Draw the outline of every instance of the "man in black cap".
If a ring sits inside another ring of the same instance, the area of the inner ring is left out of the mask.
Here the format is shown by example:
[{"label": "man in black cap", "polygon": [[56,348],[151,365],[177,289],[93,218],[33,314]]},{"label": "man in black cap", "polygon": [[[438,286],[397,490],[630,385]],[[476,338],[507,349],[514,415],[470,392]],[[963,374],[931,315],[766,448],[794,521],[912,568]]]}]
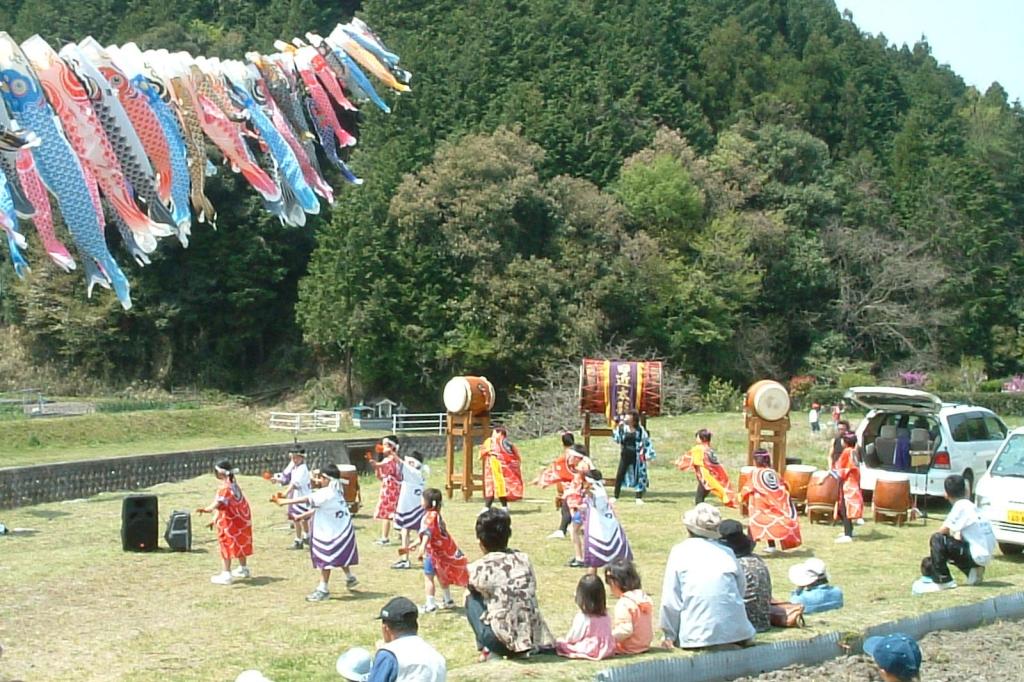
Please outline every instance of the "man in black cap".
[{"label": "man in black cap", "polygon": [[446,662],[444,657],[418,635],[418,608],[414,602],[404,597],[394,597],[382,608],[379,616],[384,644],[378,650],[374,659],[368,682],[446,682]]}]

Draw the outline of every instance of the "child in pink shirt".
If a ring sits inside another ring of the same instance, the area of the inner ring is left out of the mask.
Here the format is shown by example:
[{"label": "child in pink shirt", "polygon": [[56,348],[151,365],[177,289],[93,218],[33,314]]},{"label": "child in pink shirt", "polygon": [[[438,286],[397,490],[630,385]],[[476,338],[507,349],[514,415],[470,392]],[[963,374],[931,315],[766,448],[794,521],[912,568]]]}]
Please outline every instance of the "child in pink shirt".
[{"label": "child in pink shirt", "polygon": [[620,558],[613,561],[606,567],[605,578],[612,593],[617,599],[613,616],[612,633],[617,643],[616,654],[634,654],[643,653],[649,650],[653,635],[653,600],[641,588],[641,581],[633,562],[627,559]]},{"label": "child in pink shirt", "polygon": [[576,602],[580,610],[575,616],[569,632],[565,638],[556,641],[556,653],[565,657],[590,660],[601,660],[613,656],[616,649],[616,641],[612,633],[611,620],[607,613],[604,582],[597,575],[585,575],[579,581],[576,592]]}]

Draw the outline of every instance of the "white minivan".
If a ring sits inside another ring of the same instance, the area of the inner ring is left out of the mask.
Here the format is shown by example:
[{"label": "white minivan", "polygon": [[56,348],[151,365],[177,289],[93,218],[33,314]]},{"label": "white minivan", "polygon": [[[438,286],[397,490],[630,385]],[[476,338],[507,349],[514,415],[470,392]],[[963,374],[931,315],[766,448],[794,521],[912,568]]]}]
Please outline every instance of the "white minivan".
[{"label": "white minivan", "polygon": [[977,483],[975,498],[976,505],[983,516],[989,520],[1001,551],[1009,555],[1020,554],[1024,549],[1024,426],[1012,431],[1000,449],[988,470]]},{"label": "white minivan", "polygon": [[849,388],[845,395],[846,399],[868,410],[866,416],[856,427],[861,457],[861,487],[873,491],[880,472],[899,472],[909,475],[912,495],[944,496],[944,479],[953,473],[965,476],[969,498],[975,483],[988,468],[1007,433],[1007,427],[998,416],[988,409],[978,406],[942,402],[939,397],[924,391],[908,388],[874,386]]}]

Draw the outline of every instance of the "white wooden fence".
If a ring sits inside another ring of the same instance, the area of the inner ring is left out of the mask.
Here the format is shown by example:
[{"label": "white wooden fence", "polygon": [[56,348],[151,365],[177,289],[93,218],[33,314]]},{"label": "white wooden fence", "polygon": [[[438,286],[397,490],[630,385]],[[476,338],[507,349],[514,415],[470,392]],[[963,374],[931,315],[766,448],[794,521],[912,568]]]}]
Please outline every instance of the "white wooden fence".
[{"label": "white wooden fence", "polygon": [[[446,413],[415,413],[397,414],[392,416],[392,432],[432,432],[444,435],[446,428]],[[499,422],[505,413],[491,412],[491,419]]]},{"label": "white wooden fence", "polygon": [[[270,412],[269,429],[295,432],[325,430],[336,432],[341,429],[341,412],[335,411],[316,410],[308,413]],[[438,413],[416,413],[396,414],[391,417],[391,429],[393,433],[404,432],[428,432],[444,434],[446,429],[446,412]],[[501,420],[503,413],[491,412],[492,420]]]},{"label": "white wooden fence", "polygon": [[279,430],[297,432],[305,431],[328,430],[337,433],[341,427],[341,412],[335,411],[316,410],[306,413],[270,412],[269,428],[273,430]]}]

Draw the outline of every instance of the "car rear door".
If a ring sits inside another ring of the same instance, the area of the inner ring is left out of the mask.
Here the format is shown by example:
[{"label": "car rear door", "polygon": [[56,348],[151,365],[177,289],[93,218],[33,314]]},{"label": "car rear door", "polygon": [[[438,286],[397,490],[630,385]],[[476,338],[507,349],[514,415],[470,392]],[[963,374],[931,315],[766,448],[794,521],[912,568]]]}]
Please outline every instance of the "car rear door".
[{"label": "car rear door", "polygon": [[988,467],[1006,436],[1006,428],[998,418],[989,412],[972,411],[950,415],[949,420],[950,431],[956,452],[949,453],[955,458],[951,463],[951,468],[958,473],[971,468],[976,481]]}]

